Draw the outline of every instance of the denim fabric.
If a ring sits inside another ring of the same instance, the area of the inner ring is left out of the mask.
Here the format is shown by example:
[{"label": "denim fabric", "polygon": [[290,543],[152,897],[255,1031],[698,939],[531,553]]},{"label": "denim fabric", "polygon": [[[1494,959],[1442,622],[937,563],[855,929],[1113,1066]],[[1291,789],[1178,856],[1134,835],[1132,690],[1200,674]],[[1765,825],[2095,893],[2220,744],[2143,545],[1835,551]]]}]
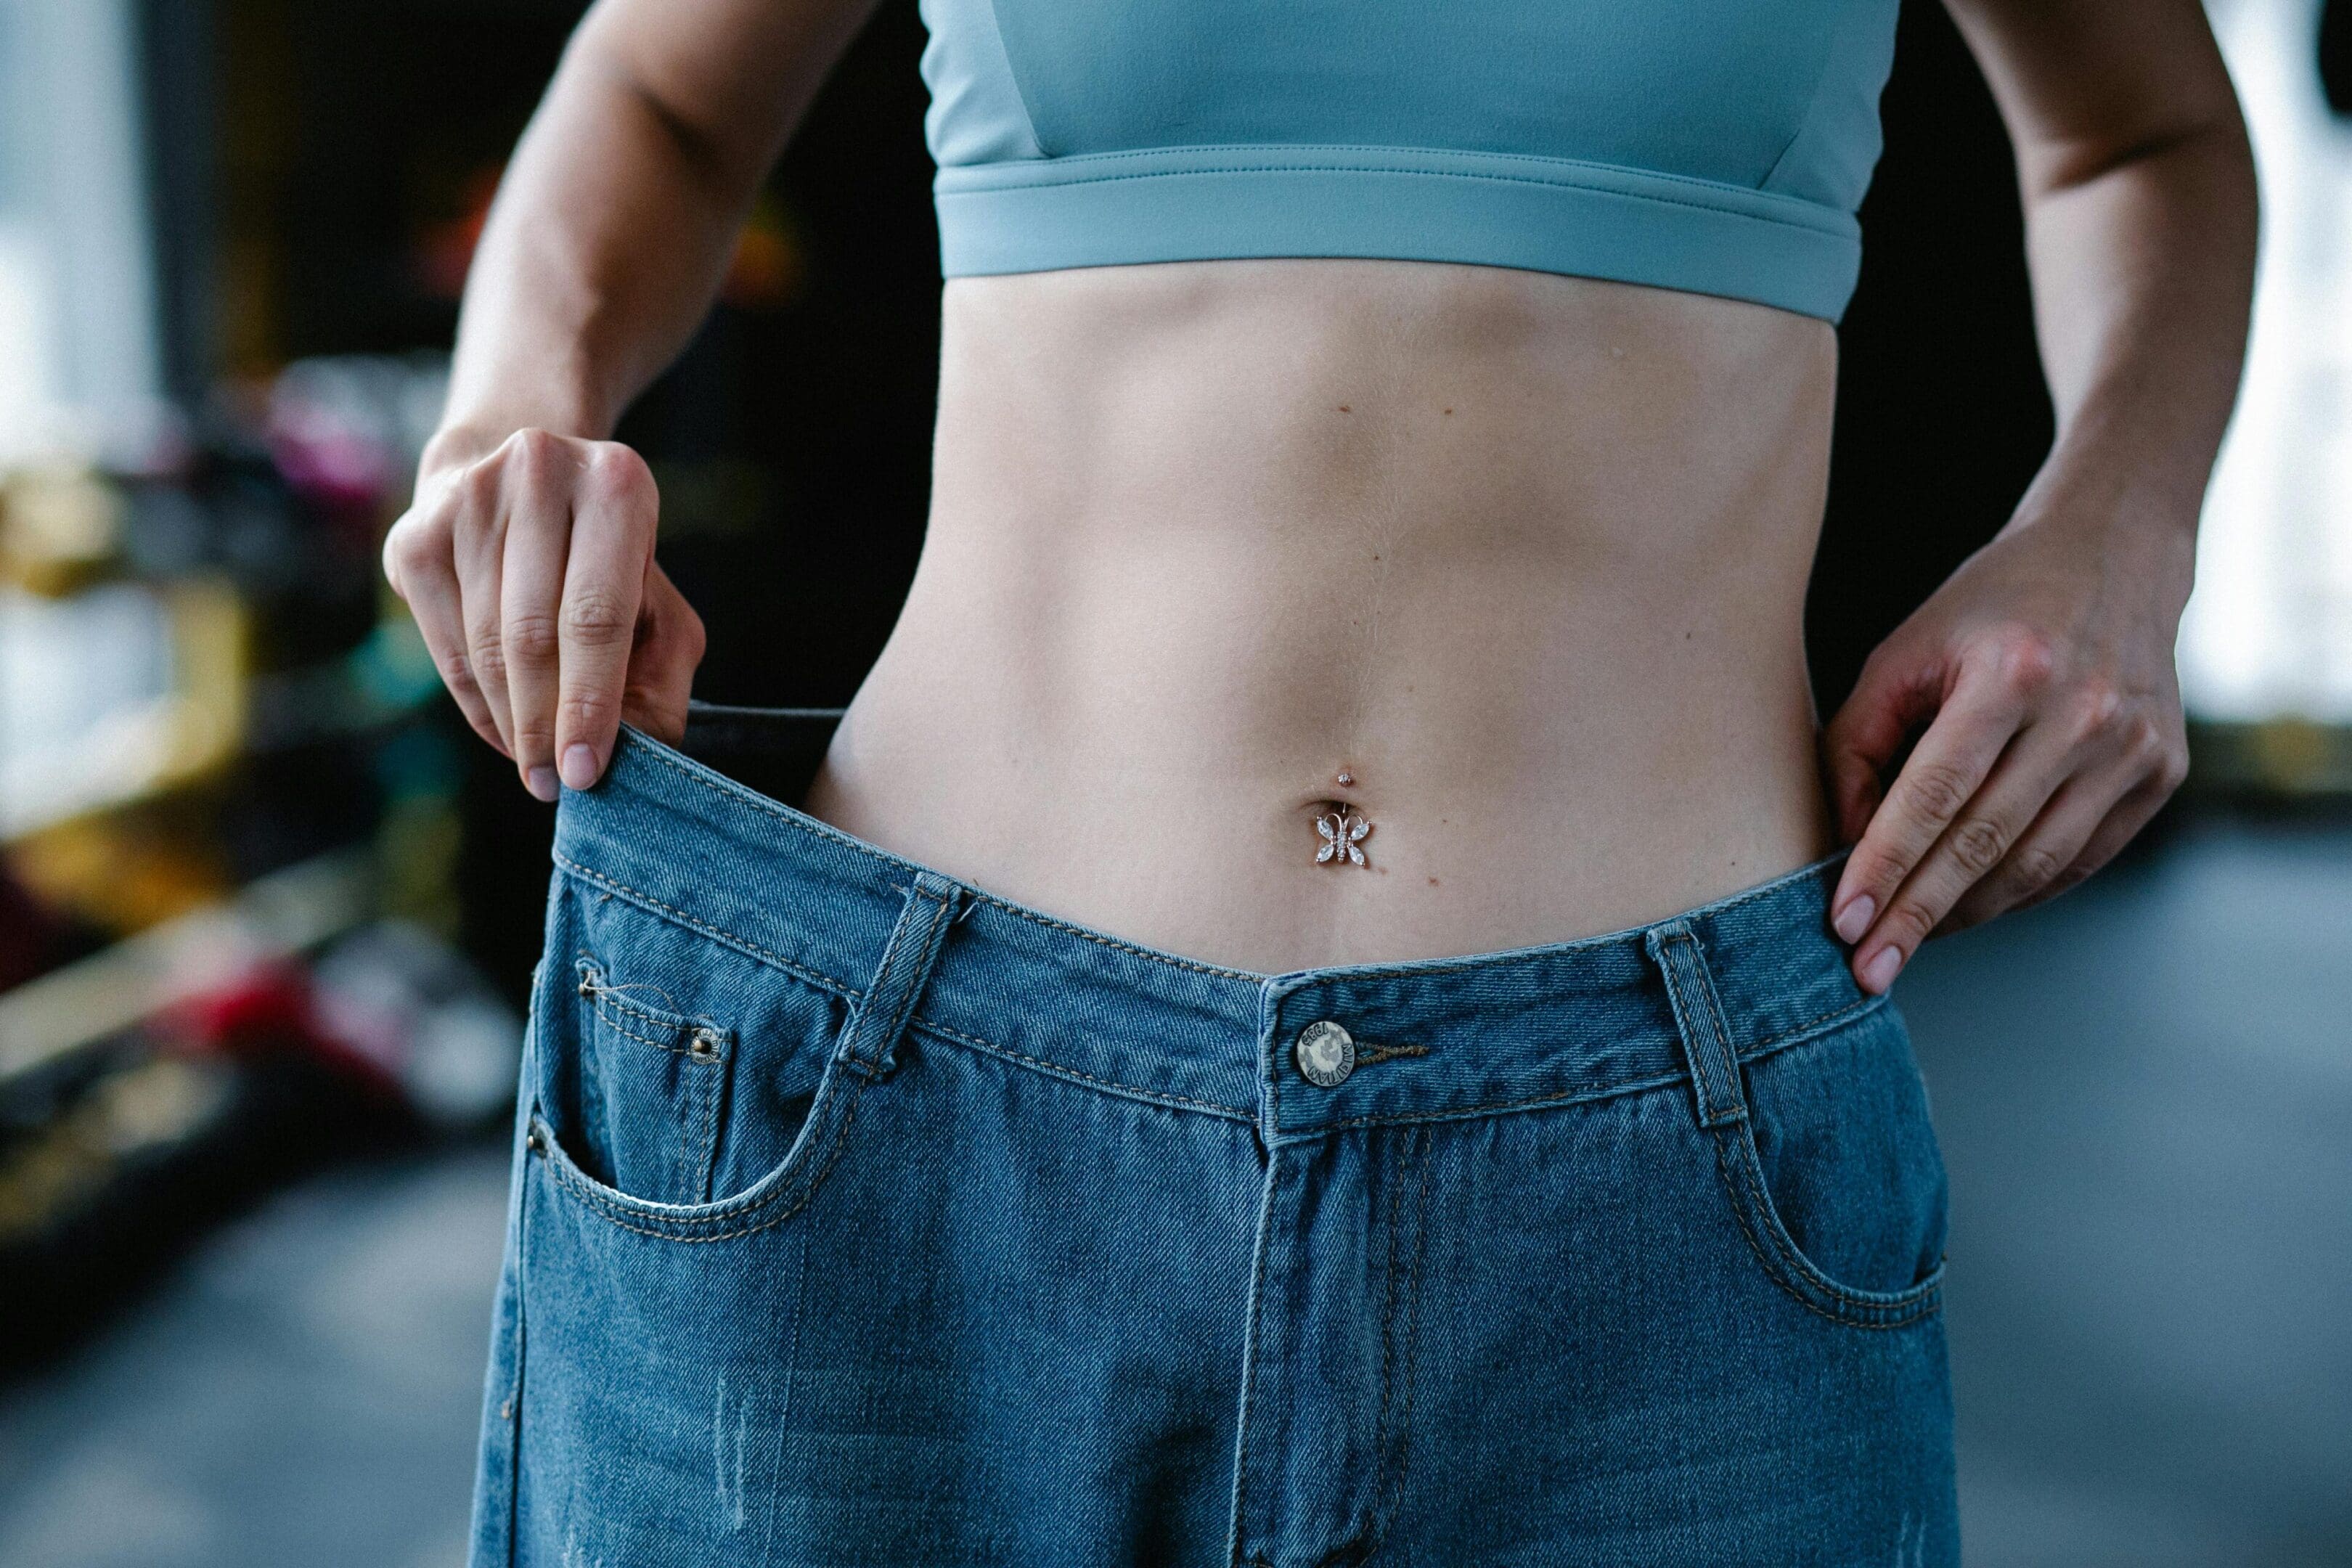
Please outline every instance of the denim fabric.
[{"label": "denim fabric", "polygon": [[[1640,931],[1475,957],[1257,975],[1162,954],[1007,902],[869,847],[632,731],[596,789],[565,795],[524,1077],[477,1495],[476,1564],[1228,1564],[1926,1565],[1957,1563],[1949,1399],[1938,1298],[1946,1189],[1921,1081],[1895,1008],[1856,991],[1823,914],[1835,868],[1815,867]],[[790,797],[823,747],[826,718],[702,711],[688,739],[724,748],[730,769]],[[1349,1032],[1353,1068],[1328,1088],[1304,1075],[1297,1040],[1320,1020]]]}]

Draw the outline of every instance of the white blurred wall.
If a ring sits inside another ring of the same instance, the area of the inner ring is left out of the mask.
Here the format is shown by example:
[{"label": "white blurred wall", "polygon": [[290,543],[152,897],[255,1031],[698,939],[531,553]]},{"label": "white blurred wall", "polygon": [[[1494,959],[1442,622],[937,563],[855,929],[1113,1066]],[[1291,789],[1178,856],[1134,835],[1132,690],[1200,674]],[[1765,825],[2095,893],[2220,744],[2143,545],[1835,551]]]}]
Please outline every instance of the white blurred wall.
[{"label": "white blurred wall", "polygon": [[2352,722],[2352,124],[2331,116],[2317,79],[2315,45],[2321,0],[2208,0],[2208,9],[2246,111],[2262,183],[2263,237],[2252,342],[2240,406],[2206,502],[2196,587],[2179,647],[2184,694],[2193,714],[2241,721],[2285,715]]},{"label": "white blurred wall", "polygon": [[158,314],[141,132],[137,37],[132,0],[0,0],[0,462],[59,445],[85,446],[152,421],[163,390]]}]

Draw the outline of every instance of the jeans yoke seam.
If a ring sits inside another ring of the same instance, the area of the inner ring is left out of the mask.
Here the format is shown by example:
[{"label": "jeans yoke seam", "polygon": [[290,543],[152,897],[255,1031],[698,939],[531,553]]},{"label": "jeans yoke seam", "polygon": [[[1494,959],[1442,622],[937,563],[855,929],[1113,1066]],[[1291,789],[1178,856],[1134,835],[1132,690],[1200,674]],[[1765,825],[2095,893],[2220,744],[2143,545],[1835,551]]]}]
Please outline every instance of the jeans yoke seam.
[{"label": "jeans yoke seam", "polygon": [[862,990],[836,978],[787,958],[740,934],[703,920],[620,880],[572,860],[559,851],[551,853],[555,863],[567,871],[619,894],[699,932],[735,948],[789,974],[846,998],[863,998]]},{"label": "jeans yoke seam", "polygon": [[1773,1050],[1800,1042],[1801,1038],[1851,1017],[1857,1017],[1888,1005],[1889,997],[1883,994],[1874,996],[1867,996],[1831,1010],[1758,1042],[1746,1052],[1738,1054],[1736,1058],[1744,1064]]}]

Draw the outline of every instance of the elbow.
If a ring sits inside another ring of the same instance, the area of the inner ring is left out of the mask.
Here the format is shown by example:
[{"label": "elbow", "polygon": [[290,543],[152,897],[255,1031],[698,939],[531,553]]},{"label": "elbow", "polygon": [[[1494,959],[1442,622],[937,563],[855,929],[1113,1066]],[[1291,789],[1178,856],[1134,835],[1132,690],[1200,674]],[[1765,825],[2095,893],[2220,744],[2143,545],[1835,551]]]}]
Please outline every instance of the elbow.
[{"label": "elbow", "polygon": [[2208,255],[2243,272],[2250,291],[2260,214],[2257,174],[2246,127],[2233,97],[2225,97],[2221,104],[2192,120],[2174,121],[2134,138],[2048,149],[2022,169],[2027,210],[2068,203],[2069,198],[2103,188],[2140,193],[2132,205],[2150,198],[2200,235]]},{"label": "elbow", "polygon": [[647,144],[658,147],[687,182],[721,209],[730,209],[748,198],[765,171],[761,150],[745,147],[741,135],[729,135],[729,128],[666,89],[625,45],[600,34],[593,15],[574,37],[564,64],[596,83],[596,90],[638,125]]},{"label": "elbow", "polygon": [[2063,195],[2126,172],[2157,169],[2197,169],[2218,187],[2234,187],[2250,202],[2254,190],[2254,169],[2245,123],[2233,97],[2205,113],[2149,127],[2131,136],[2057,142],[2021,161],[2029,202]]},{"label": "elbow", "polygon": [[2243,289],[2250,306],[2261,213],[2258,175],[2246,127],[2232,99],[2226,116],[2210,127],[2188,152],[2189,172],[2183,181],[2186,195],[2201,210],[2243,279]]},{"label": "elbow", "polygon": [[699,126],[639,78],[625,72],[617,86],[627,94],[634,107],[658,130],[677,157],[690,168],[697,182],[712,192],[730,195],[747,182],[733,165],[719,140]]},{"label": "elbow", "polygon": [[2219,205],[2246,231],[2249,245],[2259,216],[2258,179],[2249,133],[2236,100],[2232,96],[2222,111],[2205,128],[2199,152],[2209,170],[2208,176],[2215,191]]}]

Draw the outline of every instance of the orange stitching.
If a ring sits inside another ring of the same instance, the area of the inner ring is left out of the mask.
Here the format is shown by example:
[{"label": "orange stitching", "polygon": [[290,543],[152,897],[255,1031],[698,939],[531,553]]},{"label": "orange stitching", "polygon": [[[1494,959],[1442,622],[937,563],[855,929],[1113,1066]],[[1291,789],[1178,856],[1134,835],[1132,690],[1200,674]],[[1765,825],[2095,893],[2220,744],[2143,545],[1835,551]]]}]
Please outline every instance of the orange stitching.
[{"label": "orange stitching", "polygon": [[[1252,1289],[1245,1315],[1245,1352],[1234,1477],[1233,1534],[1236,1558],[1244,1525],[1249,1477],[1248,1461],[1253,1433],[1252,1408],[1257,1389],[1259,1365],[1264,1353],[1262,1316],[1267,1257],[1272,1247],[1271,1236],[1279,1154],[1271,1149],[1267,1152],[1265,1192],[1258,1206],[1254,1237],[1255,1255]],[[1251,1561],[1264,1568],[1264,1560],[1261,1554]]]},{"label": "orange stitching", "polygon": [[[666,1044],[632,1031],[617,1019],[606,1013],[601,1005],[595,1005],[595,1010],[606,1027],[625,1037],[664,1051],[686,1057],[699,1063],[714,1063],[723,1059],[723,1051],[716,1050],[707,1053],[696,1052],[692,1047]],[[714,1028],[712,1034],[724,1033]],[[681,1024],[680,1028],[688,1026]]]},{"label": "orange stitching", "polygon": [[1380,1521],[1364,1550],[1363,1561],[1376,1554],[1401,1503],[1410,1466],[1412,1436],[1411,1416],[1417,1391],[1418,1331],[1421,1300],[1419,1286],[1427,1237],[1427,1201],[1433,1156],[1433,1135],[1425,1125],[1420,1129],[1422,1172],[1416,1200],[1414,1251],[1408,1293],[1410,1300],[1406,1332],[1405,1399],[1398,1422],[1398,1452],[1396,1470],[1385,1506],[1376,1500]]}]

